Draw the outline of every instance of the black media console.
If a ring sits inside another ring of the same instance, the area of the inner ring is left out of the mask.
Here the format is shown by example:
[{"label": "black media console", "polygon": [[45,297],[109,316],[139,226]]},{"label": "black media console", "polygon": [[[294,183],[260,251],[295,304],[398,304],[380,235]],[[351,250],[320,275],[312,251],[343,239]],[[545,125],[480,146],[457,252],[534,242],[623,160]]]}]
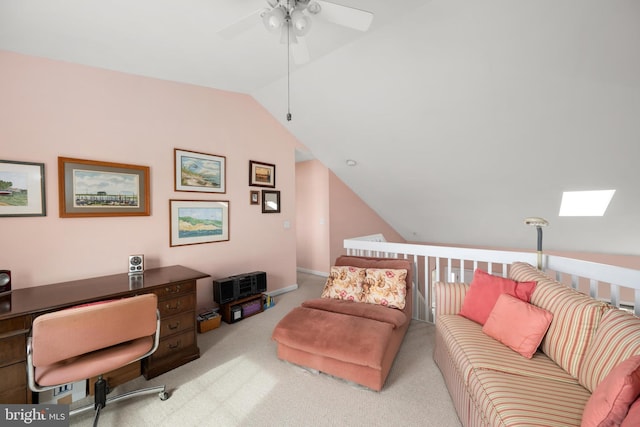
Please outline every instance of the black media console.
[{"label": "black media console", "polygon": [[227,323],[232,323],[263,311],[262,294],[267,288],[267,284],[266,273],[262,271],[258,271],[250,273],[242,274],[216,280],[213,283],[214,300],[220,305],[220,310],[223,320]]}]

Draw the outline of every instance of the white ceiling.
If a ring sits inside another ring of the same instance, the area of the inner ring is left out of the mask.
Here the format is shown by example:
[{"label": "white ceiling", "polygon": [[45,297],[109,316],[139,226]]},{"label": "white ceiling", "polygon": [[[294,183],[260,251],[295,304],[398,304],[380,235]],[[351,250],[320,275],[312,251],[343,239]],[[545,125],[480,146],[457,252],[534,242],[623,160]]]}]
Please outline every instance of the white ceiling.
[{"label": "white ceiling", "polygon": [[[217,31],[265,5],[264,0],[1,0],[0,5],[0,49],[164,79],[251,94],[324,163],[408,240],[529,249],[535,246],[535,231],[522,223],[525,216],[544,216],[551,224],[545,231],[545,249],[640,255],[640,0],[403,0],[333,0],[341,4],[371,11],[376,15],[366,34],[317,19],[306,39],[313,61],[293,68],[290,81],[292,122],[285,121],[287,109],[286,48],[258,23],[230,41],[218,36]],[[604,218],[558,218],[562,190],[617,189]],[[357,167],[346,167],[345,159],[356,159]]]}]

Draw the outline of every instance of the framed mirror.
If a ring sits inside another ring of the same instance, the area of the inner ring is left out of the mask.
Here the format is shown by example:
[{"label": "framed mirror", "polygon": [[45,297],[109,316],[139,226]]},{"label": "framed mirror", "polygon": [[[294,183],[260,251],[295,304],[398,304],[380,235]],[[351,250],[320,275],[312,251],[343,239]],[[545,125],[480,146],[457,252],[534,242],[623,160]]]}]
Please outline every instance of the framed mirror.
[{"label": "framed mirror", "polygon": [[280,213],[280,191],[272,190],[262,190],[262,213]]}]

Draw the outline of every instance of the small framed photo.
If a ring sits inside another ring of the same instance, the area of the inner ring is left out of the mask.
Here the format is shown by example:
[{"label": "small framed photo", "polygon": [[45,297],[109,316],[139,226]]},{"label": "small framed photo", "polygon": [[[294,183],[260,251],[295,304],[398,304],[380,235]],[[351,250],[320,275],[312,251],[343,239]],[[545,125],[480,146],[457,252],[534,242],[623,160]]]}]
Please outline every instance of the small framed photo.
[{"label": "small framed photo", "polygon": [[45,186],[44,163],[39,163],[21,162],[17,161],[0,160],[0,217],[46,216]]},{"label": "small framed photo", "polygon": [[259,205],[260,203],[260,192],[256,190],[251,190],[250,193],[250,204],[253,205]]},{"label": "small framed photo", "polygon": [[249,186],[254,186],[275,188],[275,180],[276,166],[273,164],[258,162],[250,160],[249,163]]},{"label": "small framed photo", "polygon": [[179,149],[174,149],[174,156],[175,164],[174,168],[175,180],[175,191],[207,192],[212,193],[226,193],[226,157],[210,154],[201,153]]},{"label": "small framed photo", "polygon": [[58,162],[59,208],[60,217],[97,217],[120,216],[150,216],[150,178],[149,167],[143,166],[59,157]]},{"label": "small framed photo", "polygon": [[280,213],[280,191],[272,190],[262,190],[262,213]]},{"label": "small framed photo", "polygon": [[178,246],[227,241],[229,240],[229,201],[221,201],[180,200],[170,200],[170,247]]}]

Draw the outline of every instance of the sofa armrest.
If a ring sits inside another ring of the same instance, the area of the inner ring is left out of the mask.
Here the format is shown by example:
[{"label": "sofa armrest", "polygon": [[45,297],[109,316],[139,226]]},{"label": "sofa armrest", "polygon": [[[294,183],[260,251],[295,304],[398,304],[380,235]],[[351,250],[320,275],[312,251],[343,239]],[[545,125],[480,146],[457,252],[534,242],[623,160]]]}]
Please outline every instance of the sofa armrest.
[{"label": "sofa armrest", "polygon": [[469,288],[469,284],[463,283],[455,283],[435,282],[433,286],[435,302],[435,314],[436,318],[441,315],[458,314],[462,306],[466,293]]}]

